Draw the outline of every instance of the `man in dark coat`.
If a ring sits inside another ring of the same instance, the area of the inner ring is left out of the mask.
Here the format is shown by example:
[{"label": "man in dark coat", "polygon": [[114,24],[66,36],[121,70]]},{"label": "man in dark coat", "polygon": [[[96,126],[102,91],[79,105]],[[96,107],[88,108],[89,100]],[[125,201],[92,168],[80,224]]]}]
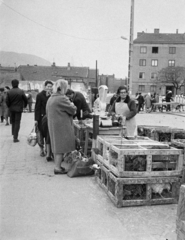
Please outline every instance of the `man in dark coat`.
[{"label": "man in dark coat", "polygon": [[91,114],[90,116],[90,112],[91,112],[89,107],[87,103],[83,94],[79,92],[76,91],[76,92],[70,89],[68,89],[66,93],[66,95],[74,104],[77,107],[77,111],[75,115],[74,114],[74,119],[76,116],[78,120],[80,120],[88,118],[92,118]]},{"label": "man in dark coat", "polygon": [[51,81],[47,80],[44,84],[44,90],[37,94],[35,106],[35,123],[38,128],[39,132],[39,140],[40,152],[40,156],[45,156],[44,147],[43,129],[42,128],[42,119],[46,114],[46,105],[49,98],[51,94],[52,90],[53,83]]},{"label": "man in dark coat", "polygon": [[[166,95],[166,102],[171,102],[172,99],[173,101],[172,96],[172,91],[168,91]],[[170,105],[168,104],[166,108],[166,111],[170,111],[171,109]]]},{"label": "man in dark coat", "polygon": [[137,99],[138,101],[138,114],[141,110],[141,107],[143,110],[144,98],[140,92],[139,95]]},{"label": "man in dark coat", "polygon": [[9,109],[11,114],[12,129],[13,141],[16,142],[14,143],[19,142],[18,137],[18,135],[20,127],[21,118],[23,110],[27,105],[27,98],[23,90],[22,90],[18,88],[19,82],[17,79],[13,79],[11,83],[13,88],[11,90],[7,92],[6,103]]}]

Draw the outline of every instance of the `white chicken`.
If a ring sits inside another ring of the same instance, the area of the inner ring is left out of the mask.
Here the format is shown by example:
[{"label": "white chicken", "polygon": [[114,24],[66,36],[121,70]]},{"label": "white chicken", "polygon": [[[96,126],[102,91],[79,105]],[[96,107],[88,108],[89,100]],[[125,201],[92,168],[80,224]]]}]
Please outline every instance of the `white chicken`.
[{"label": "white chicken", "polygon": [[171,184],[169,183],[163,183],[161,184],[152,184],[150,185],[152,189],[152,190],[154,193],[158,193],[161,197],[161,198],[165,198],[162,196],[163,189],[164,191],[166,189],[169,193],[171,189]]}]

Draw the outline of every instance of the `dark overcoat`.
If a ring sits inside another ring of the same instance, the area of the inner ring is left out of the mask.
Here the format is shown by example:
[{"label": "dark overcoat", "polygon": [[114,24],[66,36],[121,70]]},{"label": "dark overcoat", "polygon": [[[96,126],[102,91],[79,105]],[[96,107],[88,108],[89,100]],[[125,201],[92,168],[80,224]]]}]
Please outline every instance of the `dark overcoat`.
[{"label": "dark overcoat", "polygon": [[23,90],[22,90],[17,87],[15,87],[13,88],[7,92],[6,103],[7,105],[10,110],[10,111],[15,112],[23,112],[23,108],[26,108],[27,104],[27,98]]},{"label": "dark overcoat", "polygon": [[50,96],[49,94],[47,97],[46,93],[47,92],[43,90],[42,92],[41,90],[41,92],[37,94],[35,106],[35,121],[39,121],[38,122],[42,120],[42,119],[46,114],[46,104]]},{"label": "dark overcoat", "polygon": [[47,103],[46,108],[46,112],[48,120],[48,125],[51,143],[53,153],[56,154],[67,153],[72,151],[75,150],[75,139],[73,121],[73,116],[76,112],[76,108],[73,103],[70,102],[68,98],[64,95],[62,95],[59,93],[54,93],[56,94],[52,94]]}]

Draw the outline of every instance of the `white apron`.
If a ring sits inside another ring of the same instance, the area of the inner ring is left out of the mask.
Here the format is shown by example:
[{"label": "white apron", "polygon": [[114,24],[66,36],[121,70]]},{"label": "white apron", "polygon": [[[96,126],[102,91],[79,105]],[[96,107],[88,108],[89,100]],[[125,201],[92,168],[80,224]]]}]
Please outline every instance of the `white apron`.
[{"label": "white apron", "polygon": [[[127,132],[127,136],[132,136],[133,138],[136,134],[136,121],[135,117],[134,117],[130,119],[125,121],[126,129]],[[127,117],[130,112],[129,108],[128,107],[127,103],[121,102],[117,102],[115,105],[115,110],[116,114],[117,114]]]}]

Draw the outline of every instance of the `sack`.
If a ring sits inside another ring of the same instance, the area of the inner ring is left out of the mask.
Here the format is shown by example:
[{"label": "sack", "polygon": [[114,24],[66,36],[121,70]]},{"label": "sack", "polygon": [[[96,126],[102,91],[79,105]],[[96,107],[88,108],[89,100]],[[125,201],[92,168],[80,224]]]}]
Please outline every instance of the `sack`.
[{"label": "sack", "polygon": [[37,136],[35,126],[34,126],[32,130],[27,139],[28,146],[29,145],[34,147],[37,143]]},{"label": "sack", "polygon": [[94,160],[91,158],[86,158],[80,157],[82,158],[73,159],[73,161],[71,165],[69,170],[68,171],[67,175],[72,178],[73,177],[83,176],[92,175],[94,174],[94,170],[90,167],[94,164]]}]

